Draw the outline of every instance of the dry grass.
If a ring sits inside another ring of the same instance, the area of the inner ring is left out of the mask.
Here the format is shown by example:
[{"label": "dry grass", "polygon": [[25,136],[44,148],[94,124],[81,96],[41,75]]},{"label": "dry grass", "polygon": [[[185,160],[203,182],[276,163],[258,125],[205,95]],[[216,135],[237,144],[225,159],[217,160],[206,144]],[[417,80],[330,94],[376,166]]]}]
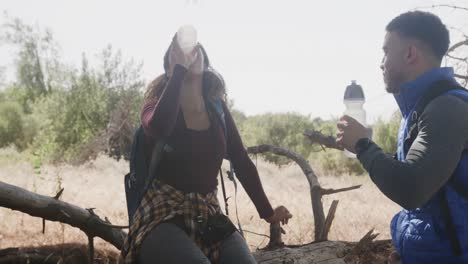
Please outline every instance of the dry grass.
[{"label": "dry grass", "polygon": [[[125,225],[127,221],[126,207],[123,184],[123,176],[128,170],[128,164],[123,161],[118,162],[102,155],[96,160],[77,167],[68,165],[52,166],[43,166],[39,174],[12,149],[2,149],[0,153],[0,180],[45,195],[53,196],[61,187],[66,188],[61,199],[85,208],[94,207],[97,214],[103,217],[107,216],[114,224]],[[340,201],[329,239],[334,240],[357,241],[373,227],[380,235],[378,239],[389,238],[389,221],[399,207],[382,195],[367,177],[346,176],[332,177],[319,175],[319,180],[324,188],[338,188],[359,184],[363,185],[361,189],[325,197],[323,203],[326,212],[334,198]],[[295,216],[285,228],[287,233],[284,237],[286,244],[300,244],[310,242],[313,236],[313,221],[309,191],[307,181],[298,167],[293,165],[280,169],[259,159],[258,167],[265,190],[273,205],[285,205]],[[75,242],[86,243],[87,239],[80,230],[58,223],[47,222],[46,233],[42,235],[42,220],[17,212],[1,208],[0,213],[0,248],[31,246]],[[237,197],[240,219],[244,229],[267,235],[269,231],[269,225],[259,218],[254,206],[241,187]],[[269,239],[256,235],[246,234],[247,241],[253,250],[266,245]],[[96,247],[113,248],[109,244],[97,239]],[[232,184],[227,182],[228,195],[234,195]],[[231,215],[234,221],[234,202],[231,198],[230,207]]]}]

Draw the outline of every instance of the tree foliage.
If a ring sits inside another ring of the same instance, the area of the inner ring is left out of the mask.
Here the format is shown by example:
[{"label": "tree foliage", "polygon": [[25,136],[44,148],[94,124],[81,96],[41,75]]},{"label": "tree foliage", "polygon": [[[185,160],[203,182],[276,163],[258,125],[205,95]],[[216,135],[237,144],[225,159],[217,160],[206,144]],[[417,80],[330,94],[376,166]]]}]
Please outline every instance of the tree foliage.
[{"label": "tree foliage", "polygon": [[125,155],[120,150],[129,148],[129,140],[113,140],[117,144],[127,144],[124,146],[109,146],[111,137],[116,138],[115,133],[126,132],[126,138],[139,123],[139,110],[142,100],[142,88],[144,83],[141,77],[141,63],[124,59],[120,51],[114,51],[110,45],[99,54],[99,65],[93,67],[89,65],[86,55],[83,53],[81,67],[63,64],[60,52],[60,46],[56,43],[50,30],[41,30],[25,24],[18,19],[13,19],[2,27],[2,42],[10,46],[16,51],[15,62],[16,78],[14,82],[5,84],[0,94],[0,110],[5,114],[1,116],[0,146],[14,144],[23,149],[29,148],[34,155],[46,160],[62,160],[69,161],[79,158],[88,158],[80,155],[88,147],[95,147],[105,151],[117,150],[116,156]]},{"label": "tree foliage", "polygon": [[[87,57],[84,53],[80,66],[66,65],[61,58],[60,47],[49,30],[42,30],[25,24],[17,19],[13,19],[2,28],[2,42],[13,47],[16,53],[15,61],[16,79],[10,83],[1,82],[0,99],[0,147],[14,145],[21,150],[26,150],[41,162],[46,161],[82,161],[93,157],[98,151],[105,151],[115,158],[128,157],[133,131],[139,124],[139,112],[143,99],[143,81],[141,77],[141,63],[125,59],[121,53],[110,46],[105,47],[98,55],[98,64],[93,66],[89,64]],[[302,133],[307,129],[317,130],[327,135],[334,135],[336,131],[336,120],[324,120],[297,113],[270,113],[248,116],[235,108],[232,100],[228,100],[228,105],[239,129],[245,146],[269,144],[292,150],[309,159],[313,166],[319,166],[324,173],[332,175],[349,174],[361,174],[365,172],[357,160],[345,157],[341,151],[325,150],[319,146],[311,145]],[[374,128],[375,139],[386,151],[392,153],[395,149],[399,115],[395,114],[390,122],[378,121]],[[265,159],[280,166],[284,165],[291,161],[282,157],[266,154]]]}]

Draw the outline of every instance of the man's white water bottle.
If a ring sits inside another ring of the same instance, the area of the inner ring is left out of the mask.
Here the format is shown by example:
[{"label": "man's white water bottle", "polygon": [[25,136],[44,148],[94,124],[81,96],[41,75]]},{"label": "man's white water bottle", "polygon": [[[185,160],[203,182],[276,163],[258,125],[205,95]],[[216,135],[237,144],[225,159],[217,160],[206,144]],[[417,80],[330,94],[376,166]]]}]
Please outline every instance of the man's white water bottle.
[{"label": "man's white water bottle", "polygon": [[197,32],[195,28],[191,25],[185,25],[181,27],[180,27],[178,31],[177,32],[177,40],[179,45],[184,53],[184,54],[188,54],[194,49],[197,44]]},{"label": "man's white water bottle", "polygon": [[[344,96],[344,104],[346,108],[343,115],[348,115],[356,120],[364,126],[367,126],[366,119],[366,113],[363,107],[365,102],[365,98],[363,90],[361,86],[357,84],[354,79],[351,84],[352,85],[347,86]],[[355,159],[356,155],[345,149],[344,153],[347,157]]]}]

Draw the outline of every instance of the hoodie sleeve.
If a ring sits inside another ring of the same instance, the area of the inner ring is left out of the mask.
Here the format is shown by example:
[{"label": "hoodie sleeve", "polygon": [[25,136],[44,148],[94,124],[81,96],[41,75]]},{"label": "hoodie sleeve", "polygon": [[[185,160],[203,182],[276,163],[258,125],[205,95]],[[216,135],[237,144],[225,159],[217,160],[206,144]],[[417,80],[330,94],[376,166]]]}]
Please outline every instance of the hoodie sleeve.
[{"label": "hoodie sleeve", "polygon": [[143,107],[141,113],[141,122],[146,136],[154,139],[169,136],[174,129],[180,108],[180,94],[183,80],[187,71],[182,65],[176,65],[173,74],[165,88],[160,98],[155,98],[146,102]]},{"label": "hoodie sleeve", "polygon": [[406,158],[403,162],[395,160],[385,154],[381,148],[374,143],[365,151],[359,155],[359,159],[375,184],[386,196],[406,209],[414,209],[422,206],[431,199],[436,192],[449,180],[456,168],[468,141],[468,104],[459,98],[447,94],[433,100],[425,109],[418,123],[418,135],[410,148]]},{"label": "hoodie sleeve", "polygon": [[235,170],[236,175],[255,206],[261,218],[266,218],[271,217],[274,213],[273,209],[265,193],[257,170],[247,153],[244,147],[238,131],[233,119],[228,109],[224,103],[223,105],[228,136],[227,149]]}]

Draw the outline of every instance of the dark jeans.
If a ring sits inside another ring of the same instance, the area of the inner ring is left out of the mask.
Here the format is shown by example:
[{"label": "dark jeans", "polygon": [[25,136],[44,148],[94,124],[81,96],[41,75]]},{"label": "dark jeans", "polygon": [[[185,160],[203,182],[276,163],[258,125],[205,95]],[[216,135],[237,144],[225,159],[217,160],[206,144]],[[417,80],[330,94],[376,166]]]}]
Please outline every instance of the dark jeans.
[{"label": "dark jeans", "polygon": [[[210,262],[203,253],[191,239],[184,230],[172,223],[162,223],[153,229],[146,237],[143,241],[140,249],[139,262],[141,264],[159,263],[170,264],[210,264]],[[222,241],[220,249],[220,264],[252,264],[256,263],[245,241],[239,233],[235,232],[229,237]]]}]

